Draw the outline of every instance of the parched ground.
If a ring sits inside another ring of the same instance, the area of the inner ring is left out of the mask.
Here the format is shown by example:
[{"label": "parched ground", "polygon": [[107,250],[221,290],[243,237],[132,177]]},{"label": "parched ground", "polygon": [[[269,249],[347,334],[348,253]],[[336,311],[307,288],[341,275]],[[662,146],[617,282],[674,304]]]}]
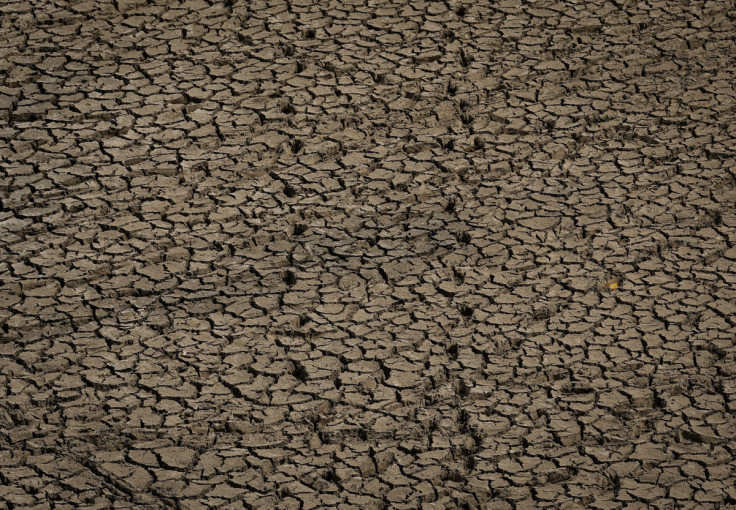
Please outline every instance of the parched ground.
[{"label": "parched ground", "polygon": [[137,1],[0,0],[0,509],[142,508],[374,509],[517,508],[736,508],[736,7],[733,1],[475,1],[462,4],[403,0]]}]

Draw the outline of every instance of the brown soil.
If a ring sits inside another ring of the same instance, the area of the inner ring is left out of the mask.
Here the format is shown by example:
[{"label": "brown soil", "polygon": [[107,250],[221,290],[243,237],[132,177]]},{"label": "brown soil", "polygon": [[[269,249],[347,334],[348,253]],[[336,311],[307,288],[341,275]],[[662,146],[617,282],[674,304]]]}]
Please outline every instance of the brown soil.
[{"label": "brown soil", "polygon": [[735,508],[736,495],[736,12],[732,1],[443,2],[364,0],[350,1],[4,0],[0,10],[0,509],[145,508],[381,509],[510,508]]}]

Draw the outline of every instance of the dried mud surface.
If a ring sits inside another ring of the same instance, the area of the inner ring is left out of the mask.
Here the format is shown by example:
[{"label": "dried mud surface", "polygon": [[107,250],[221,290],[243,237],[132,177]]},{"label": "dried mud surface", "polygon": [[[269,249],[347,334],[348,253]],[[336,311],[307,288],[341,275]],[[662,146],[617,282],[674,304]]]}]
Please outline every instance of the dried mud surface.
[{"label": "dried mud surface", "polygon": [[734,508],[736,503],[736,13],[733,1],[475,1],[462,4],[414,1],[2,1],[0,11],[0,508],[229,508],[595,508]]}]

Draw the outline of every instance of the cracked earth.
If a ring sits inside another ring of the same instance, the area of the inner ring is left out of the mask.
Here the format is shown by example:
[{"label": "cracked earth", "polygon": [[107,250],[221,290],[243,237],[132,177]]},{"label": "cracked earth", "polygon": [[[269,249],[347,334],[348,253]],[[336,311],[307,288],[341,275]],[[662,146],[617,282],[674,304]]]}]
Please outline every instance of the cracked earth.
[{"label": "cracked earth", "polygon": [[0,509],[205,508],[347,509],[542,508],[736,508],[736,8],[733,1],[475,1],[464,4],[400,0],[112,1],[1,0],[0,19]]}]

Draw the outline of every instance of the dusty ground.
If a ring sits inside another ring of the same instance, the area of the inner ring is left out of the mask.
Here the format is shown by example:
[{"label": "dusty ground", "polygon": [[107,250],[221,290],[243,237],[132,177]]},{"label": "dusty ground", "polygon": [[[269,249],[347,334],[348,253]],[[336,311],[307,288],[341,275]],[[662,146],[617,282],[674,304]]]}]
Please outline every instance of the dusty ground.
[{"label": "dusty ground", "polygon": [[736,508],[736,8],[733,1],[468,2],[275,0],[267,2],[1,0],[0,22],[0,508],[597,508]]}]

